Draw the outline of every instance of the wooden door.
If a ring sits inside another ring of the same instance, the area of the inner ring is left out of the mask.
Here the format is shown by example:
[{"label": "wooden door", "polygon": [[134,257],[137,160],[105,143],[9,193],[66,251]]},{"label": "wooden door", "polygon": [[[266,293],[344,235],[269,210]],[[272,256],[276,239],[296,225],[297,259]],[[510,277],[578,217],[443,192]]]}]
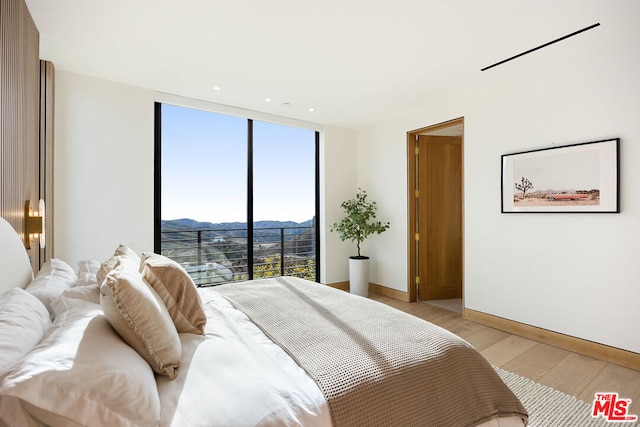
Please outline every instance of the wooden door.
[{"label": "wooden door", "polygon": [[417,212],[417,242],[419,282],[418,289],[418,299],[425,300],[455,298],[462,298],[462,136],[439,136],[419,135],[418,140],[418,155],[417,170],[418,189]]}]

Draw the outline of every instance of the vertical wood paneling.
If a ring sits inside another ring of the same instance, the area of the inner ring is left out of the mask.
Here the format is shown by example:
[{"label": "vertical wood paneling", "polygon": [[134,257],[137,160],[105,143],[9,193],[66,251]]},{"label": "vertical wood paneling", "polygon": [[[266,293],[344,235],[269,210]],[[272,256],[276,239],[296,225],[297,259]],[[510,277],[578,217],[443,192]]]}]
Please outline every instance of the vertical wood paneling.
[{"label": "vertical wood paneling", "polygon": [[[20,234],[24,231],[24,206],[26,199],[36,203],[39,197],[39,34],[23,0],[1,0],[0,5],[0,213]],[[35,272],[39,267],[39,251],[35,248],[31,254]]]}]

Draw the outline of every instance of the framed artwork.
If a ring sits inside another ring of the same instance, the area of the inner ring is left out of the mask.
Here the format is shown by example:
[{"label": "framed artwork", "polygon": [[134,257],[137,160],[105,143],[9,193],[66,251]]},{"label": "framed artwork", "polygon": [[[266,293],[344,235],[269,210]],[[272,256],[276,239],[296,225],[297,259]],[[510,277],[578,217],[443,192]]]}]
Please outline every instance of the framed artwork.
[{"label": "framed artwork", "polygon": [[541,149],[502,155],[502,183],[501,188],[502,202],[501,213],[619,213],[619,138],[611,139]]}]

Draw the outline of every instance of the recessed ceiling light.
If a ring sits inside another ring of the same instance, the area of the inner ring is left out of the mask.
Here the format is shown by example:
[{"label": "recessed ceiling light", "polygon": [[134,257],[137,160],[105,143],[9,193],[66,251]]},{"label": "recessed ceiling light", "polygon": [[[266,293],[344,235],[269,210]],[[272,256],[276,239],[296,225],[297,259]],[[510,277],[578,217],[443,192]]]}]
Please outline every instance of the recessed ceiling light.
[{"label": "recessed ceiling light", "polygon": [[221,88],[218,86],[214,86],[213,89],[215,91],[220,91]]},{"label": "recessed ceiling light", "polygon": [[307,110],[310,112],[314,112],[316,110],[312,107],[311,107]]},{"label": "recessed ceiling light", "polygon": [[265,102],[270,102],[273,100],[270,98],[265,98]]}]

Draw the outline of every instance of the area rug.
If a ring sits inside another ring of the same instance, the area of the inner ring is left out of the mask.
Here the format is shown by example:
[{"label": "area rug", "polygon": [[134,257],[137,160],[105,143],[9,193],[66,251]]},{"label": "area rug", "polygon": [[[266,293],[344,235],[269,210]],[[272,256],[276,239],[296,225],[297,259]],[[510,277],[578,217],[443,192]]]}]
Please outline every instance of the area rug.
[{"label": "area rug", "polygon": [[595,418],[591,417],[593,402],[585,402],[574,397],[515,374],[495,367],[496,371],[507,385],[521,401],[529,413],[529,427],[640,427],[637,423],[629,422],[609,422],[601,416]]}]

